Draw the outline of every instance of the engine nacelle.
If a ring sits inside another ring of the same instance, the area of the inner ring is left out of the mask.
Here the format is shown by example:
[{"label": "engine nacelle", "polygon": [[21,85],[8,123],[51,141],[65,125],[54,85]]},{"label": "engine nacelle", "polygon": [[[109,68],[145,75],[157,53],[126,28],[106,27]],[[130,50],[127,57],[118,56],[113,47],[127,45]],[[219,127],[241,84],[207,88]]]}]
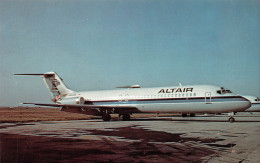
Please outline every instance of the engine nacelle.
[{"label": "engine nacelle", "polygon": [[64,98],[58,102],[61,104],[84,104],[85,101],[83,97],[72,97],[68,98]]}]

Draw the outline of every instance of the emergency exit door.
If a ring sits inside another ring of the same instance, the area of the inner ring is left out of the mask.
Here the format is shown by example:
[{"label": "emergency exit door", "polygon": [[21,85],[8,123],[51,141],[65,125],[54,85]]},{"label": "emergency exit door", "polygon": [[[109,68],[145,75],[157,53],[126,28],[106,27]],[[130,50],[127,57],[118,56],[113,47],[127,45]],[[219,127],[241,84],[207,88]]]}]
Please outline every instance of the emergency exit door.
[{"label": "emergency exit door", "polygon": [[211,104],[212,103],[211,100],[211,92],[205,92],[205,103],[207,104]]}]

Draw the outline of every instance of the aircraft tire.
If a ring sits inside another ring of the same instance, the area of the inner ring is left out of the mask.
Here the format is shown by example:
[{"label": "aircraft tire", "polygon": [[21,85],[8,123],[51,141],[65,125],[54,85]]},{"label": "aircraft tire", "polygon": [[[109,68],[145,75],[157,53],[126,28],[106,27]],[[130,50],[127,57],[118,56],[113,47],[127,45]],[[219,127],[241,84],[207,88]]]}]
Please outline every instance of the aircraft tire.
[{"label": "aircraft tire", "polygon": [[182,117],[187,117],[187,115],[188,114],[184,113],[183,112]]},{"label": "aircraft tire", "polygon": [[102,117],[103,121],[110,121],[111,119],[111,118],[110,114],[103,114]]},{"label": "aircraft tire", "polygon": [[235,118],[231,117],[227,120],[231,123],[235,122]]},{"label": "aircraft tire", "polygon": [[130,120],[130,114],[128,113],[126,113],[122,115],[122,119],[123,121],[127,121]]},{"label": "aircraft tire", "polygon": [[190,113],[190,117],[195,117],[195,113]]}]

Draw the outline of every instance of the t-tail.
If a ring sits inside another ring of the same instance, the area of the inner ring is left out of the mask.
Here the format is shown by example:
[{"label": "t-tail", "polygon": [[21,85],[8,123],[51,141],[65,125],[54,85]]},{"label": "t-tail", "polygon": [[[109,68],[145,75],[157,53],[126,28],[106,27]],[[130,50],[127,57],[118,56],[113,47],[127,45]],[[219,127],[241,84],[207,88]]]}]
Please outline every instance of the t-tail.
[{"label": "t-tail", "polygon": [[75,92],[71,90],[64,84],[64,83],[62,78],[58,76],[59,75],[55,72],[46,72],[48,73],[38,74],[13,74],[16,75],[26,75],[37,76],[41,76],[43,79],[45,83],[51,94],[52,98],[51,100],[55,102],[59,99],[60,99],[66,96],[67,94]]}]

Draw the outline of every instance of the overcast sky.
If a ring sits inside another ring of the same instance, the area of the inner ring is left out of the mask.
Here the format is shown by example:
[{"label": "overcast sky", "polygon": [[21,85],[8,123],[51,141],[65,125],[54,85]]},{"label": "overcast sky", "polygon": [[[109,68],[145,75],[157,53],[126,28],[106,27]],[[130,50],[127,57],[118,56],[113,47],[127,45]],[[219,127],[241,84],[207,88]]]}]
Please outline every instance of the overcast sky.
[{"label": "overcast sky", "polygon": [[0,0],[0,106],[16,106],[20,102],[32,102],[51,103],[51,97],[41,78],[28,76],[13,76],[12,73],[42,73],[50,71],[55,71],[62,77],[69,88],[76,91],[80,91],[112,89],[117,86],[139,84],[144,87],[173,86],[180,82],[184,85],[193,84],[214,84],[224,86],[239,94],[247,95],[260,96],[260,0],[254,0],[80,0],[43,0],[39,1],[31,0]]}]

